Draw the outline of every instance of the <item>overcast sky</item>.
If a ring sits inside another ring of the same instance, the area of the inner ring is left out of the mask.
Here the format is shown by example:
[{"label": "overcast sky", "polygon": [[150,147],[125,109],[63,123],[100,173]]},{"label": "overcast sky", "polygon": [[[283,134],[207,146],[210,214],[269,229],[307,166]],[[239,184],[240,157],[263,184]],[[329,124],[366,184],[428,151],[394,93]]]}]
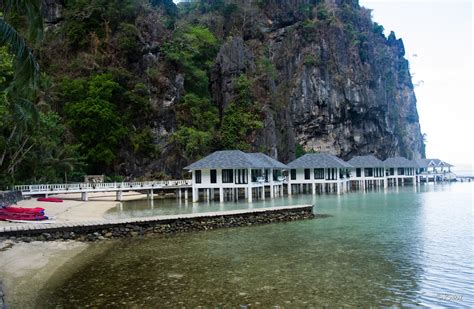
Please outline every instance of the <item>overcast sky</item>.
[{"label": "overcast sky", "polygon": [[373,9],[372,14],[374,20],[384,26],[387,34],[392,30],[404,41],[406,56],[410,62],[410,67],[414,85],[419,84],[415,89],[422,132],[427,134],[427,157],[434,157],[456,164],[473,164],[474,127],[473,122],[473,6],[471,0],[440,0],[436,1],[410,0],[360,0],[360,4],[368,8]]}]

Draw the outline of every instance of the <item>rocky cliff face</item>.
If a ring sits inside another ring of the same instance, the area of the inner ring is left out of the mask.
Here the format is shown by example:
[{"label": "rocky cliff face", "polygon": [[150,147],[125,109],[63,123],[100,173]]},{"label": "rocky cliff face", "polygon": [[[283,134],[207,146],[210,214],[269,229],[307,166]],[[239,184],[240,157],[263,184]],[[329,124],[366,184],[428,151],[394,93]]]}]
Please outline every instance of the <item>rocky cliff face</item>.
[{"label": "rocky cliff face", "polygon": [[[346,159],[358,154],[374,154],[382,159],[397,155],[415,158],[424,157],[424,146],[416,108],[416,100],[402,41],[392,33],[388,38],[383,35],[383,28],[371,21],[370,11],[360,7],[357,1],[331,0],[278,0],[255,1],[248,0],[220,1],[207,0],[193,5],[182,5],[174,28],[166,27],[163,21],[169,14],[170,1],[158,1],[158,8],[144,10],[134,21],[139,32],[140,50],[136,60],[126,66],[138,76],[155,68],[160,68],[161,75],[143,79],[149,90],[152,113],[146,120],[152,128],[155,143],[161,147],[161,156],[152,159],[133,154],[122,148],[120,169],[127,174],[138,175],[160,170],[178,177],[182,167],[188,162],[170,142],[172,134],[177,128],[176,107],[186,92],[183,85],[186,72],[164,65],[163,45],[186,24],[198,24],[206,26],[219,39],[220,47],[209,72],[209,87],[213,104],[218,107],[221,120],[230,103],[236,98],[235,79],[244,73],[252,82],[252,94],[261,111],[262,128],[257,129],[248,141],[254,151],[263,151],[284,162],[292,161],[296,155],[296,148],[301,147],[306,151],[327,151]],[[52,24],[60,21],[68,16],[59,12],[62,2],[47,0],[45,11]],[[168,9],[163,9],[164,2]]]},{"label": "rocky cliff face", "polygon": [[305,151],[327,151],[347,159],[355,155],[371,153],[383,158],[399,155],[417,159],[425,154],[416,107],[416,100],[402,41],[392,34],[387,39],[371,21],[369,12],[354,2],[334,1],[270,1],[260,10],[250,11],[248,18],[254,21],[249,25],[243,40],[239,37],[227,42],[221,49],[218,58],[216,74],[213,79],[216,103],[224,109],[232,93],[230,80],[241,72],[254,72],[255,59],[269,62],[274,75],[259,80],[262,89],[261,98],[268,110],[265,114],[265,127],[257,144],[264,145],[266,151],[284,161],[295,159],[295,143],[303,146]]}]

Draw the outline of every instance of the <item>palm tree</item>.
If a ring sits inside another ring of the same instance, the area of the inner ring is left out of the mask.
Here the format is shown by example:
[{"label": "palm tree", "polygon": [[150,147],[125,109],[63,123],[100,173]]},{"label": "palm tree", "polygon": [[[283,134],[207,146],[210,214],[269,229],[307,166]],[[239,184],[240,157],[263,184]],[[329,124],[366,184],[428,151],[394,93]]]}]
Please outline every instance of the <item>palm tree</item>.
[{"label": "palm tree", "polygon": [[11,87],[18,87],[22,88],[26,86],[35,88],[39,73],[39,66],[32,50],[28,45],[25,38],[21,36],[15,28],[6,21],[10,13],[14,12],[25,16],[27,21],[28,29],[28,38],[32,43],[36,43],[41,39],[43,31],[43,25],[41,9],[41,0],[7,0],[2,2],[0,9],[0,45],[4,45],[8,46],[10,52],[15,55],[16,63],[14,80]]}]

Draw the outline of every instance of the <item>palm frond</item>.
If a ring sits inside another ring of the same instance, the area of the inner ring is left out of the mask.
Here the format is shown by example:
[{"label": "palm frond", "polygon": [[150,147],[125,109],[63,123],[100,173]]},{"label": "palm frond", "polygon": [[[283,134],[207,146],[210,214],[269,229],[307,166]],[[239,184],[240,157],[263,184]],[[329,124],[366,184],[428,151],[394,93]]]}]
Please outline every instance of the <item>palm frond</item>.
[{"label": "palm frond", "polygon": [[16,58],[16,68],[14,81],[12,86],[20,86],[31,85],[35,88],[39,73],[39,65],[36,60],[32,51],[28,46],[26,42],[18,33],[15,29],[2,18],[0,18],[0,45],[7,45]]},{"label": "palm frond", "polygon": [[25,129],[32,126],[37,126],[39,123],[39,113],[35,105],[30,101],[24,98],[14,97],[16,98],[10,98],[10,100],[15,100],[9,104],[10,112],[13,118],[13,121],[21,128]]},{"label": "palm frond", "polygon": [[28,37],[31,42],[35,43],[42,39],[43,35],[43,22],[41,8],[41,0],[5,0],[4,11],[7,16],[11,11],[15,11],[26,15],[28,24]]}]

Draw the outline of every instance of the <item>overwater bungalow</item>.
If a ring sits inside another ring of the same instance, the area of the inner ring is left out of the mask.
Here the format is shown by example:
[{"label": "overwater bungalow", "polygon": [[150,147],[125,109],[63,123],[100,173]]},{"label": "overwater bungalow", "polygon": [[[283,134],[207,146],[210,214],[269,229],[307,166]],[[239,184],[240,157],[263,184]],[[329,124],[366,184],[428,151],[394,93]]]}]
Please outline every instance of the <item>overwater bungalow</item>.
[{"label": "overwater bungalow", "polygon": [[283,183],[285,179],[282,171],[288,169],[286,165],[262,153],[247,153],[237,150],[227,150],[223,151],[217,151],[190,165],[184,168],[192,173],[192,190],[193,202],[198,202],[201,195],[207,200],[214,200],[217,194],[220,201],[229,200],[236,200],[243,196],[250,201],[254,198],[265,199],[267,190],[271,198],[283,195]]},{"label": "overwater bungalow", "polygon": [[417,159],[415,161],[417,165],[418,169],[417,170],[417,174],[418,182],[424,181],[425,182],[433,181],[433,182],[449,180],[451,177],[451,168],[453,165],[439,159]]},{"label": "overwater bungalow", "polygon": [[377,187],[387,187],[387,182],[385,176],[385,169],[384,162],[372,155],[366,155],[364,156],[356,156],[351,159],[347,162],[352,166],[350,177],[351,182],[351,186],[355,189],[360,189],[365,190],[366,188]]},{"label": "overwater bungalow", "polygon": [[416,174],[417,164],[413,161],[407,159],[403,157],[392,157],[394,158],[389,158],[383,161],[385,169],[385,176],[387,180],[387,185],[392,185],[397,186],[400,184],[402,185],[408,182],[416,186]]},{"label": "overwater bungalow", "polygon": [[290,171],[288,179],[288,194],[290,195],[297,192],[302,193],[307,193],[311,192],[313,194],[327,192],[336,192],[339,194],[347,192],[351,166],[346,162],[339,158],[333,155],[324,153],[311,153],[306,154],[295,160],[287,164]]}]

